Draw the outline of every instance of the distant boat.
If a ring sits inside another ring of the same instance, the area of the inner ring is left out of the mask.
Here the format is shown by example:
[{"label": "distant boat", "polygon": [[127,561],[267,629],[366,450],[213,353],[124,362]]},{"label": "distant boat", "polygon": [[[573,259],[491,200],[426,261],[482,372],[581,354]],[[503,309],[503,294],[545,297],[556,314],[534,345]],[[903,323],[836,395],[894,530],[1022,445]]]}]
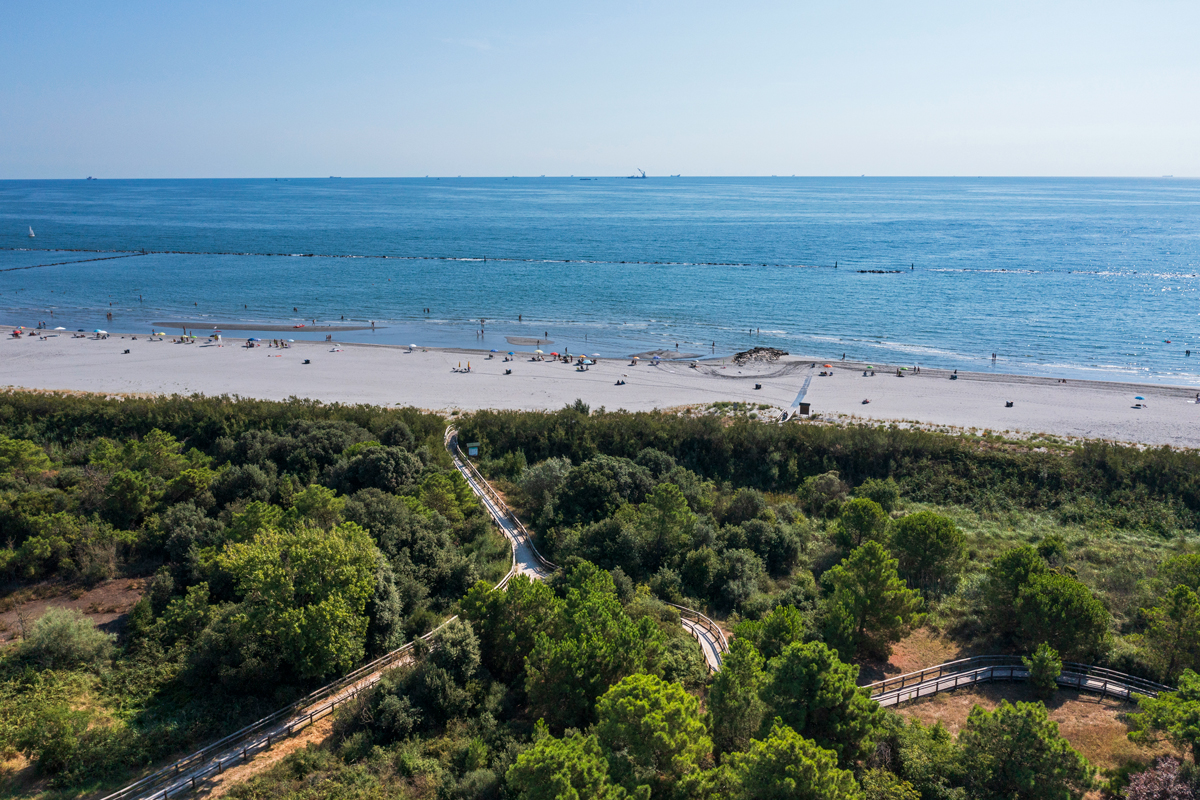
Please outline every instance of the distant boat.
[{"label": "distant boat", "polygon": [[29,228],[29,235],[28,233],[29,238],[35,238],[35,234],[31,226]]},{"label": "distant boat", "polygon": [[640,174],[636,175],[627,176],[627,178],[634,179],[646,179],[646,174],[644,170],[637,168]]},{"label": "distant boat", "polygon": [[681,175],[679,174],[673,174],[675,175],[671,175],[668,177],[677,178],[681,177]]}]

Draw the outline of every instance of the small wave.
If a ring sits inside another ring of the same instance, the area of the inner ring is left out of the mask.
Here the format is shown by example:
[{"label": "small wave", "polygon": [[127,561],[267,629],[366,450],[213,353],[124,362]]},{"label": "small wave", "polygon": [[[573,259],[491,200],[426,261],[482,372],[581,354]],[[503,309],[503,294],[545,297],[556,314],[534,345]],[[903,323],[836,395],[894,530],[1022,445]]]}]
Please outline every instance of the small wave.
[{"label": "small wave", "polygon": [[1037,270],[1017,268],[930,268],[924,271],[933,272],[958,273],[990,273],[1003,274],[1007,273],[1018,274],[1042,274],[1044,270]]}]

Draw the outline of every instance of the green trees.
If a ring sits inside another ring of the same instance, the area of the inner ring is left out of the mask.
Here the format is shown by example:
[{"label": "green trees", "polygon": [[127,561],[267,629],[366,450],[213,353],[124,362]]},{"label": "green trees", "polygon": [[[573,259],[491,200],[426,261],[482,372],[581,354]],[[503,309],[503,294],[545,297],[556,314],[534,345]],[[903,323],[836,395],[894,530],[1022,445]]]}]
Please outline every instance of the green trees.
[{"label": "green trees", "polygon": [[609,779],[607,763],[595,736],[576,733],[564,739],[545,736],[536,741],[533,747],[521,753],[506,775],[509,786],[520,800],[622,800],[628,796],[624,790]]},{"label": "green trees", "polygon": [[729,651],[723,658],[721,668],[714,676],[708,692],[707,705],[714,749],[718,755],[725,753],[746,750],[751,739],[761,728],[767,707],[759,695],[767,680],[763,657],[748,640],[738,637],[731,642]]},{"label": "green trees", "polygon": [[672,562],[688,549],[696,520],[679,488],[671,483],[660,483],[640,507],[636,526],[640,535],[645,562],[648,568],[655,571],[664,563]]},{"label": "green trees", "polygon": [[633,791],[639,786],[650,785],[653,797],[668,797],[674,784],[683,776],[698,769],[713,748],[699,710],[699,701],[679,684],[665,682],[652,675],[640,674],[624,678],[600,697],[596,707],[596,736],[609,755],[611,773],[615,781]]},{"label": "green trees", "polygon": [[1107,634],[1110,617],[1102,602],[1085,586],[1074,577],[1051,569],[1033,547],[1025,545],[1004,552],[989,565],[983,595],[984,612],[994,629],[1003,636],[1014,637],[1019,647],[1030,649],[1046,641],[1066,659],[1086,661],[1102,651]]},{"label": "green trees", "polygon": [[779,655],[787,645],[803,641],[810,626],[803,613],[792,605],[779,605],[761,620],[745,620],[739,623],[734,632],[738,640],[744,640],[754,645],[764,658],[769,659]]},{"label": "green trees", "polygon": [[1009,632],[1016,628],[1012,613],[1019,591],[1036,576],[1048,571],[1048,567],[1034,548],[1027,544],[1007,550],[993,560],[987,571],[985,589],[985,601],[986,611],[996,627]]},{"label": "green trees", "polygon": [[581,726],[590,720],[595,700],[621,678],[645,669],[662,645],[665,637],[648,616],[633,622],[625,612],[616,595],[611,575],[584,561],[568,574],[566,596],[551,633],[539,631],[526,660],[526,691],[536,712],[557,726]]},{"label": "green trees", "polygon": [[851,772],[838,768],[838,759],[835,753],[825,749],[777,721],[766,738],[752,741],[747,751],[729,755],[726,768],[732,779],[732,797],[748,800],[790,800],[798,798],[817,800],[854,800],[859,797],[858,789]]},{"label": "green trees", "polygon": [[231,544],[221,558],[222,566],[234,576],[239,592],[246,600],[245,613],[252,627],[277,642],[286,661],[304,678],[319,677],[350,669],[363,655],[367,621],[364,610],[373,592],[378,553],[367,532],[351,522],[325,531],[304,525],[292,530],[266,529],[249,542]]},{"label": "green trees", "polygon": [[827,572],[823,579],[829,591],[826,627],[826,639],[848,658],[855,654],[866,654],[884,657],[890,654],[891,644],[898,641],[922,619],[923,602],[918,592],[907,588],[897,573],[897,563],[878,542],[869,541],[854,551],[842,562]]},{"label": "green trees", "polygon": [[1100,600],[1085,586],[1076,579],[1059,573],[1045,572],[1034,576],[1019,589],[1012,612],[1015,619],[1019,641],[1029,648],[1042,641],[1048,642],[1068,660],[1087,661],[1100,651],[1108,631],[1109,615]]},{"label": "green trees", "polygon": [[889,521],[888,515],[878,503],[866,498],[855,498],[843,504],[834,535],[835,541],[845,552],[859,547],[867,542],[884,542],[887,537]]},{"label": "green trees", "polygon": [[927,511],[921,511],[901,518],[893,523],[890,546],[898,561],[899,572],[910,585],[938,595],[953,587],[966,556],[965,536],[949,518]]},{"label": "green trees", "polygon": [[504,681],[514,681],[523,673],[526,655],[533,651],[538,635],[550,633],[557,622],[563,603],[546,583],[532,580],[528,575],[520,574],[511,579],[504,590],[496,589],[483,582],[477,583],[463,600],[461,605],[463,615],[473,623],[484,644],[485,660],[489,668]]},{"label": "green trees", "polygon": [[33,442],[21,439],[16,439],[0,434],[0,474],[31,475],[49,469],[51,465],[50,460],[43,449]]},{"label": "green trees", "polygon": [[1065,798],[1080,799],[1092,785],[1094,770],[1060,735],[1056,723],[1048,719],[1045,708],[1039,703],[1018,703],[1014,706],[1003,700],[994,713],[977,706],[973,709],[959,738],[967,787],[972,796],[980,798],[1009,798],[1025,800],[1061,800]]},{"label": "green trees", "polygon": [[1166,737],[1177,745],[1191,749],[1193,763],[1200,764],[1200,675],[1190,670],[1185,670],[1180,677],[1177,691],[1160,694],[1157,698],[1139,697],[1140,712],[1130,716],[1134,729],[1128,736],[1132,741],[1144,743],[1159,737]]},{"label": "green trees", "polygon": [[1037,648],[1031,657],[1023,657],[1022,662],[1029,673],[1029,681],[1043,700],[1048,699],[1057,689],[1057,678],[1062,674],[1062,662],[1055,650],[1043,641]]},{"label": "green trees", "polygon": [[1164,681],[1170,681],[1183,669],[1195,669],[1200,667],[1200,597],[1191,589],[1180,583],[1169,591],[1161,603],[1144,612],[1148,622],[1144,639]]},{"label": "green trees", "polygon": [[568,524],[594,522],[611,516],[623,502],[641,503],[652,489],[652,481],[650,471],[626,459],[607,456],[598,456],[571,469],[564,478],[555,507],[561,523]]},{"label": "green trees", "polygon": [[900,488],[894,478],[890,477],[884,479],[869,478],[853,490],[857,497],[863,497],[878,503],[885,512],[890,513],[897,507],[900,499]]},{"label": "green trees", "polygon": [[790,645],[768,665],[769,679],[762,693],[770,711],[799,734],[836,753],[841,764],[850,764],[864,756],[872,746],[883,712],[856,684],[858,668],[841,662],[835,653],[821,642],[805,644],[799,643]]}]

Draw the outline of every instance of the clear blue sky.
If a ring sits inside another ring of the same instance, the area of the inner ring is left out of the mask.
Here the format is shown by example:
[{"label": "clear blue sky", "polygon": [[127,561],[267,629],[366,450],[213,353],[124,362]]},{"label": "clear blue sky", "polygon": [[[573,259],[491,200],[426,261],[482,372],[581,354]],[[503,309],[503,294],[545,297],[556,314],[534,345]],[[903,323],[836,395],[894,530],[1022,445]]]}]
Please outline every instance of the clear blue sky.
[{"label": "clear blue sky", "polygon": [[623,2],[582,3],[546,2],[76,2],[8,0],[0,8],[0,178],[507,175],[621,175],[640,167],[659,175],[1200,175],[1200,2],[1185,0],[1058,2]]}]

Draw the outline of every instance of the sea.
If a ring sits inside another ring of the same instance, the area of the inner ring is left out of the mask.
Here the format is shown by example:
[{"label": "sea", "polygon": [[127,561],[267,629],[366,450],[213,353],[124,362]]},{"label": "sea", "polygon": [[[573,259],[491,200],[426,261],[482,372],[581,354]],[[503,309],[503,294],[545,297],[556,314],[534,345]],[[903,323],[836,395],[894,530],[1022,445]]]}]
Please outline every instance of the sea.
[{"label": "sea", "polygon": [[[825,178],[570,177],[500,178],[0,181],[0,324],[128,333],[225,331],[226,340],[252,336],[526,352],[533,349],[615,357],[662,351],[667,357],[712,358],[762,345],[808,358],[1175,385],[1200,385],[1200,181],[1187,179]],[[313,326],[359,327],[329,334]]]}]

